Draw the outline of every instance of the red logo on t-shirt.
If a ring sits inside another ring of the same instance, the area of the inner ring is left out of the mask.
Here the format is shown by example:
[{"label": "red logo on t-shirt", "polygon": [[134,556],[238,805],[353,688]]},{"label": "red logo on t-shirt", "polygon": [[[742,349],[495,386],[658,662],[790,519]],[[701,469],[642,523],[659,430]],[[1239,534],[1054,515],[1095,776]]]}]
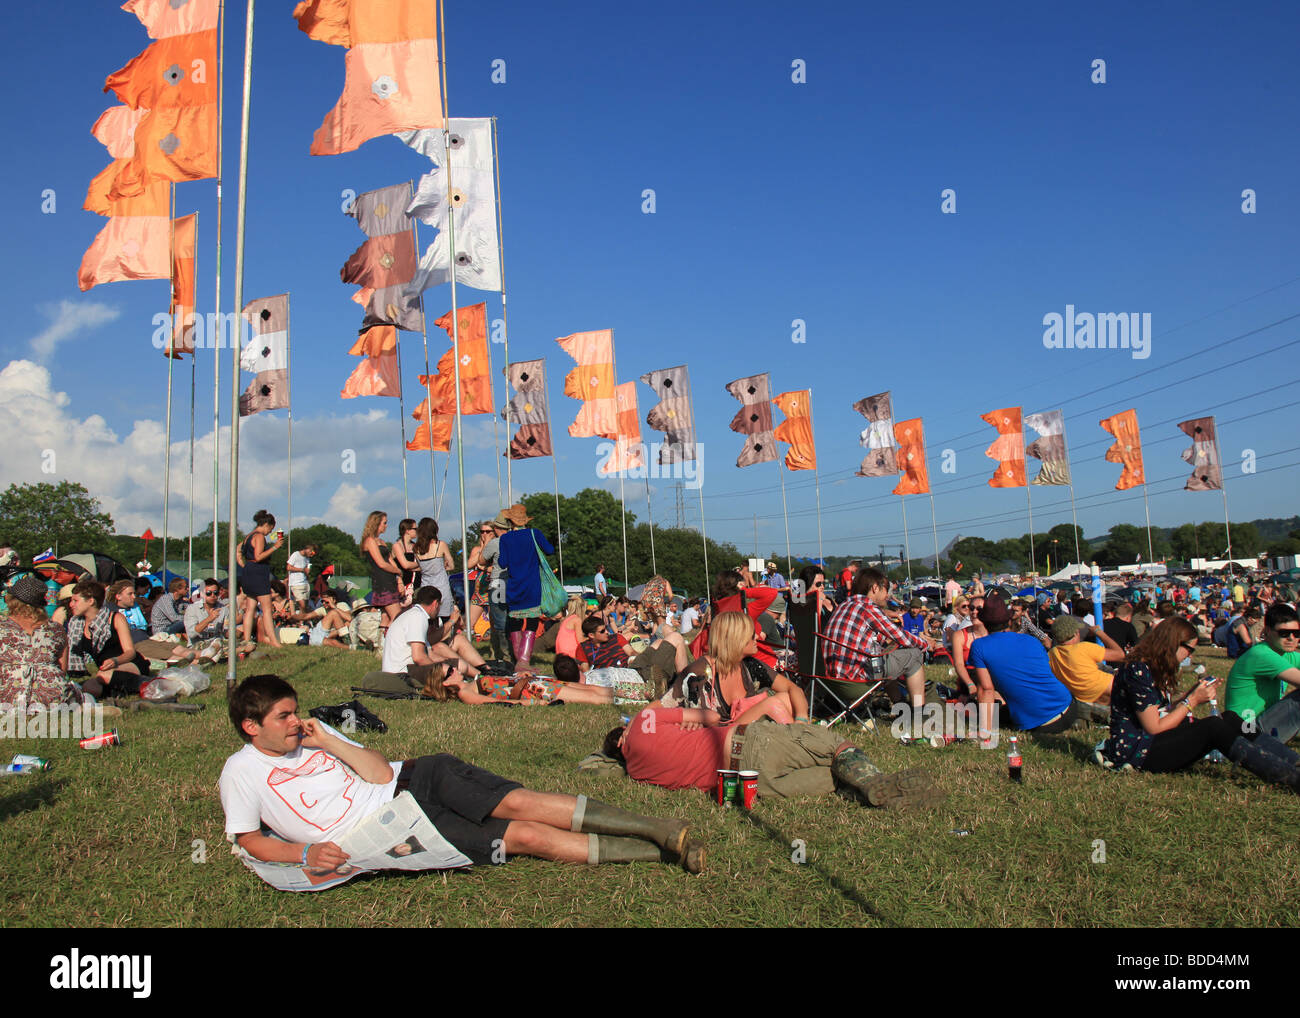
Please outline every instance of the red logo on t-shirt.
[{"label": "red logo on t-shirt", "polygon": [[[268,787],[302,820],[322,832],[338,824],[346,815],[353,802],[351,791],[357,779],[332,756],[318,749],[306,762],[294,769],[274,768],[267,778]],[[341,777],[343,782],[341,795],[330,798],[331,810],[317,809],[321,801],[321,792],[330,793]],[[301,783],[295,788],[286,787],[296,781]],[[339,775],[331,774],[337,767],[342,771]],[[328,774],[332,776],[322,782],[321,777]]]}]

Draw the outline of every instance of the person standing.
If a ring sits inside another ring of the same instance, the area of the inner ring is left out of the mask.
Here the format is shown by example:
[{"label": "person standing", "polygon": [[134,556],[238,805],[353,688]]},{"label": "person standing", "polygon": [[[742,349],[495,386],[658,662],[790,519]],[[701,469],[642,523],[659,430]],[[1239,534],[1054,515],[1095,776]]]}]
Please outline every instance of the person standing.
[{"label": "person standing", "polygon": [[444,623],[450,618],[454,607],[448,575],[449,570],[454,569],[455,564],[448,547],[438,536],[439,530],[437,522],[433,518],[425,517],[420,520],[416,530],[414,557],[419,569],[422,586],[435,586],[441,595],[439,606],[439,618]]},{"label": "person standing", "polygon": [[512,529],[500,538],[499,562],[506,572],[506,607],[509,615],[508,632],[518,668],[528,667],[536,635],[530,623],[541,616],[541,561],[538,551],[546,555],[554,554],[555,550],[541,530],[527,526],[532,520],[523,504],[515,504],[503,514],[512,525]]},{"label": "person standing", "polygon": [[388,516],[377,510],[370,513],[364,526],[361,541],[361,551],[369,570],[372,588],[370,599],[371,604],[381,608],[385,621],[384,629],[396,618],[401,609],[401,595],[399,589],[401,568],[391,560],[391,552],[380,536],[386,529]]},{"label": "person standing", "polygon": [[264,509],[254,514],[255,527],[240,547],[238,558],[239,569],[238,578],[240,588],[248,598],[243,621],[243,634],[245,642],[251,640],[256,616],[258,641],[272,647],[280,647],[273,616],[273,608],[271,600],[273,578],[268,559],[284,545],[284,535],[280,531],[274,544],[268,544],[267,539],[275,528],[275,517]]},{"label": "person standing", "polygon": [[309,543],[289,556],[287,564],[287,588],[290,599],[296,602],[298,611],[305,612],[310,593],[309,577],[312,559],[319,553],[319,546],[314,543]]},{"label": "person standing", "polygon": [[608,593],[607,582],[604,573],[606,566],[602,564],[598,566],[594,579],[595,592],[597,599],[603,599]]}]

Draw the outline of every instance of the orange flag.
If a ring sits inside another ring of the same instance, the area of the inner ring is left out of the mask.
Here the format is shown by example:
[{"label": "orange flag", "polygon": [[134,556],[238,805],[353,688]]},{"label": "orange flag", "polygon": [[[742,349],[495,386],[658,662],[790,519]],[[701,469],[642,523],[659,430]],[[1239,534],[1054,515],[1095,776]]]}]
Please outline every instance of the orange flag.
[{"label": "orange flag", "polygon": [[892,493],[898,495],[929,493],[928,472],[924,442],[923,424],[921,417],[895,423],[893,431],[898,446],[896,457],[902,476]]},{"label": "orange flag", "polygon": [[348,353],[353,356],[378,356],[394,352],[397,346],[397,331],[395,326],[390,325],[374,326],[359,333],[358,339]]},{"label": "orange flag", "polygon": [[772,400],[788,418],[774,430],[774,438],[791,444],[785,459],[786,466],[792,470],[816,469],[816,458],[812,431],[810,390],[784,392]]},{"label": "orange flag", "polygon": [[128,0],[122,6],[122,10],[135,14],[151,38],[156,39],[199,32],[216,28],[218,24],[219,0]]},{"label": "orange flag", "polygon": [[1143,459],[1138,421],[1135,409],[1131,409],[1099,421],[1100,426],[1115,437],[1116,441],[1106,452],[1104,458],[1109,462],[1122,464],[1123,468],[1115,490],[1125,490],[1144,483]]},{"label": "orange flag", "polygon": [[341,397],[347,399],[362,396],[400,396],[401,388],[396,354],[386,355],[370,356],[361,362],[349,377],[341,391]]},{"label": "orange flag", "polygon": [[342,95],[316,132],[310,150],[313,155],[338,154],[354,150],[371,138],[404,130],[442,127],[439,57],[437,43],[438,7],[436,0],[303,0],[293,11],[301,30],[312,38],[325,43],[349,47],[345,59],[345,80]]},{"label": "orange flag", "polygon": [[[407,444],[408,451],[429,450],[431,446],[430,439],[430,425],[428,417],[428,402],[426,398],[411,416],[421,422],[412,438]],[[450,442],[455,415],[434,414],[432,422],[433,437],[432,446],[433,450],[448,452],[450,448]]]},{"label": "orange flag", "polygon": [[621,473],[630,469],[644,468],[644,454],[640,435],[635,382],[628,382],[617,385],[615,398],[617,433],[614,437],[615,446],[612,454],[598,465],[598,473],[603,476]]},{"label": "orange flag", "polygon": [[987,483],[993,487],[1012,487],[1027,486],[1021,407],[997,409],[981,415],[983,420],[998,430],[998,437],[986,451],[985,455],[999,462],[993,477]]},{"label": "orange flag", "polygon": [[121,69],[108,76],[103,91],[112,91],[122,103],[134,109],[155,109],[168,106],[198,106],[217,102],[217,29],[211,30],[167,37],[154,42]]},{"label": "orange flag", "polygon": [[164,354],[175,357],[194,353],[195,293],[195,258],[197,213],[173,220],[172,230],[171,282],[172,286],[170,311],[172,328],[172,340]]},{"label": "orange flag", "polygon": [[568,431],[572,437],[597,437],[616,438],[618,432],[613,359],[613,330],[601,330],[575,334],[555,340],[579,365],[567,374],[564,383],[564,395],[584,401]]},{"label": "orange flag", "polygon": [[[461,412],[466,415],[495,413],[488,362],[486,303],[457,309],[457,322],[460,356]],[[438,374],[434,376],[420,376],[421,385],[431,389],[436,413],[455,415],[455,346],[446,351],[438,361]],[[434,323],[445,330],[451,340],[453,333],[452,311],[448,311]]]}]

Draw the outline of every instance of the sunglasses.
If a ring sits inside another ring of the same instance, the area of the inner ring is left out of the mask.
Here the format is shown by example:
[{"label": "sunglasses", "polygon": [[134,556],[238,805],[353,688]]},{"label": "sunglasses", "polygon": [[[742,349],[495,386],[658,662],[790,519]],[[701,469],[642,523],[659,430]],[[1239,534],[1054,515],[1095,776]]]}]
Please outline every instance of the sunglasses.
[{"label": "sunglasses", "polygon": [[1280,639],[1300,639],[1300,628],[1292,629],[1283,629],[1279,628],[1274,630]]},{"label": "sunglasses", "polygon": [[1189,654],[1195,653],[1197,646],[1195,643],[1183,643],[1179,645],[1183,648],[1188,650]]}]

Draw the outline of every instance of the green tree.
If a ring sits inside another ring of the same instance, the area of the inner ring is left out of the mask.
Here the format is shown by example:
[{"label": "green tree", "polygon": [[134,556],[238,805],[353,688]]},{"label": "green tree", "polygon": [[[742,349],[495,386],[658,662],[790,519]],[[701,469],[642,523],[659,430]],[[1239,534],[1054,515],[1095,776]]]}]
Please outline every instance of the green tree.
[{"label": "green tree", "polygon": [[1145,558],[1147,553],[1147,542],[1145,529],[1129,524],[1120,523],[1111,527],[1106,543],[1096,554],[1096,559],[1101,566],[1113,567],[1123,564],[1131,564],[1141,557]]},{"label": "green tree", "polygon": [[99,550],[99,546],[110,540],[114,524],[110,516],[102,511],[100,504],[82,484],[65,481],[55,485],[46,483],[11,485],[0,496],[1,539],[10,544],[24,561],[54,545],[61,554],[85,550]]}]

